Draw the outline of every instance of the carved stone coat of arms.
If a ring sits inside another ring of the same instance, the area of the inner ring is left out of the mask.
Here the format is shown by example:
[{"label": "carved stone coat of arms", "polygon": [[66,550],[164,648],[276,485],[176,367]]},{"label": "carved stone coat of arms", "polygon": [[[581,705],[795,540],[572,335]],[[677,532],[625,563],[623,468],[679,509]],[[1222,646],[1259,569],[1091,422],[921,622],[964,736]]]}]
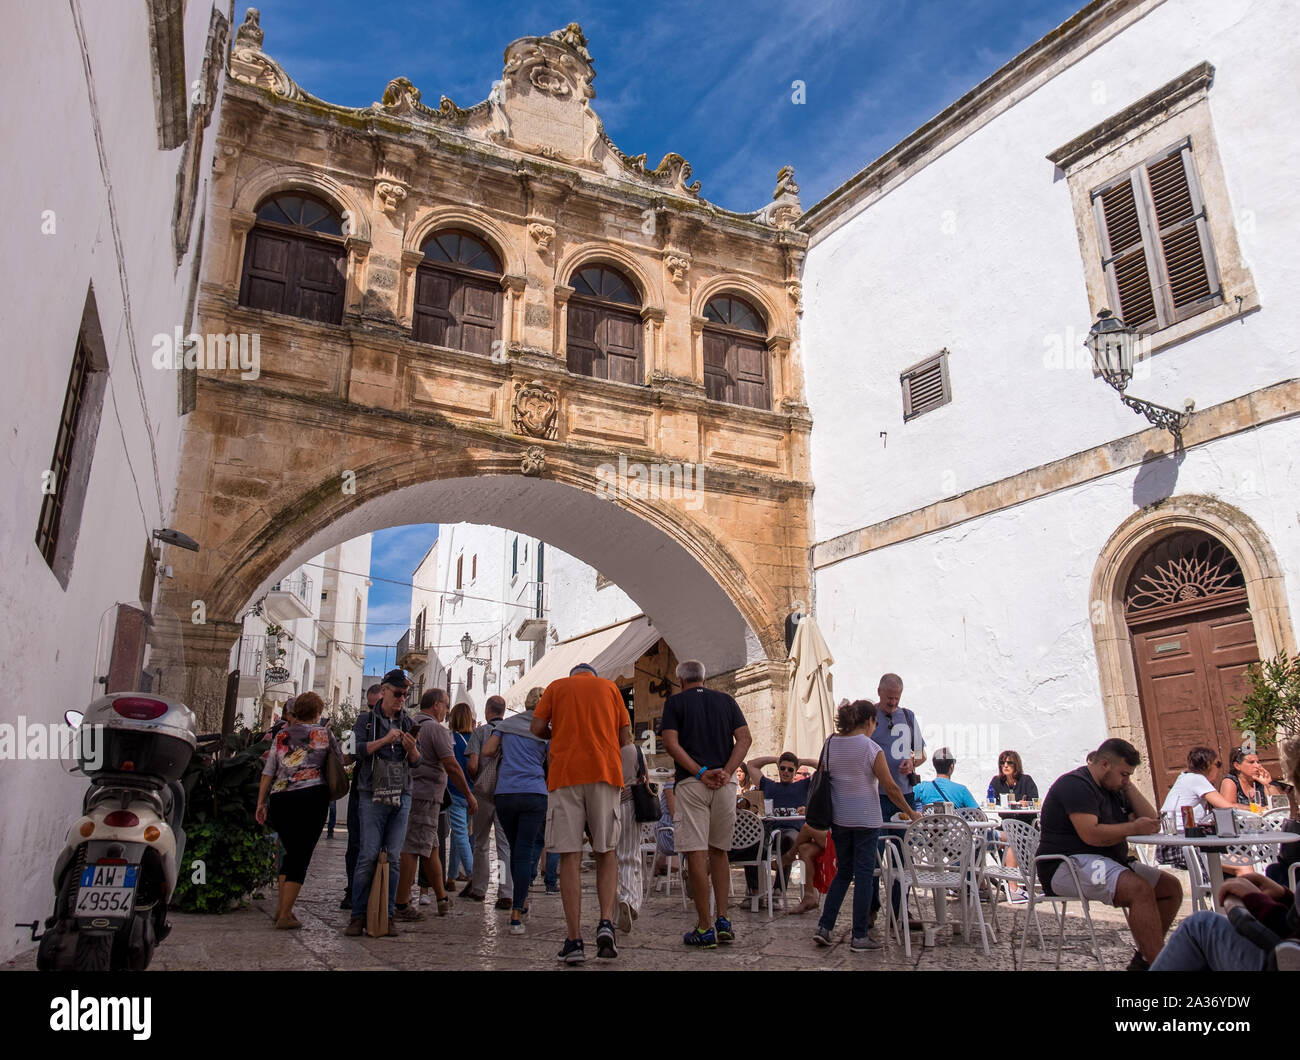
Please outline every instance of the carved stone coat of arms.
[{"label": "carved stone coat of arms", "polygon": [[552,440],[557,439],[558,427],[558,394],[537,380],[526,384],[516,382],[512,410],[512,422],[514,431],[518,434],[541,439]]}]

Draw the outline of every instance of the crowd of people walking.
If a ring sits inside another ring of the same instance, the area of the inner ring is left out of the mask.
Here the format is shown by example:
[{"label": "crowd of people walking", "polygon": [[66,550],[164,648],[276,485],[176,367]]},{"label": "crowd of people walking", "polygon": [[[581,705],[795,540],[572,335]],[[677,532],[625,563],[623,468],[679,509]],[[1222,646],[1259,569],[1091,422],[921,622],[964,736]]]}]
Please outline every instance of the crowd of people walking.
[{"label": "crowd of people walking", "polygon": [[[444,689],[428,689],[413,716],[402,709],[412,686],[402,669],[393,669],[373,688],[348,740],[354,761],[347,810],[347,937],[375,932],[371,894],[381,857],[399,870],[387,873],[387,916],[379,933],[397,935],[397,922],[423,920],[431,891],[439,917],[449,913],[458,882],[462,900],[486,900],[493,838],[499,867],[496,908],[509,911],[509,933],[527,934],[531,889],[539,874],[564,907],[565,939],[556,958],[567,965],[586,961],[580,860],[589,850],[596,873],[595,948],[599,959],[617,958],[619,937],[633,930],[644,900],[641,823],[657,820],[654,874],[680,868],[697,920],[681,941],[690,948],[712,949],[738,940],[729,912],[732,859],[746,862],[747,900],[758,901],[761,870],[773,876],[766,894],[784,893],[799,862],[806,882],[819,881],[789,913],[820,911],[812,942],[831,947],[842,905],[853,888],[849,950],[868,953],[882,946],[872,933],[885,900],[899,913],[901,886],[881,896],[878,871],[889,822],[915,821],[930,803],[972,810],[980,803],[955,777],[956,757],[946,746],[933,752],[934,779],[922,782],[916,770],[928,759],[924,739],[913,713],[900,705],[904,682],[894,673],[881,677],[876,700],[843,701],[818,758],[749,755],[753,741],[744,715],[732,696],[706,687],[704,665],[687,660],[676,668],[681,690],[666,699],[659,728],[674,774],[652,797],[645,755],[634,744],[623,694],[587,662],[526,696],[523,712],[507,717],[502,696],[489,697],[481,726],[466,702],[452,707]],[[1039,864],[1041,893],[1108,903],[1124,909],[1137,947],[1130,970],[1244,961],[1242,947],[1225,942],[1226,920],[1198,913],[1163,948],[1184,894],[1176,876],[1133,858],[1126,839],[1230,807],[1261,809],[1271,794],[1288,793],[1294,830],[1300,830],[1294,783],[1300,782],[1300,741],[1287,752],[1296,774],[1289,783],[1272,780],[1252,748],[1232,750],[1227,774],[1215,784],[1222,761],[1211,747],[1195,747],[1162,807],[1164,822],[1130,779],[1141,758],[1130,743],[1109,738],[1075,770],[1056,779],[1039,806],[1037,786],[1015,750],[1003,750],[986,790],[987,802],[1041,817],[1037,853],[1056,858]],[[256,817],[277,831],[283,851],[275,927],[299,928],[293,910],[331,804],[326,783],[328,758],[344,754],[321,720],[323,701],[308,692],[291,701],[266,758]],[[1294,904],[1280,864],[1263,877],[1225,858],[1224,870],[1239,877],[1233,895],[1257,895],[1261,914]],[[760,868],[758,846],[735,850],[737,813],[764,805],[775,859]],[[989,841],[1005,843],[1006,835],[990,825]],[[1024,890],[1011,883],[1010,900],[1025,901]]]}]

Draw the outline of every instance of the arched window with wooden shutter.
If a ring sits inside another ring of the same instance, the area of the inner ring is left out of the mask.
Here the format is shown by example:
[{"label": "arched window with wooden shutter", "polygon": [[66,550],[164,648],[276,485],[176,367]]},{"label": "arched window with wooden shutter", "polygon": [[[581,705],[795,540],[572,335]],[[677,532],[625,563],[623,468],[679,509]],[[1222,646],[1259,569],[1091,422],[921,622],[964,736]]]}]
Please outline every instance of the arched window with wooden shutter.
[{"label": "arched window with wooden shutter", "polygon": [[567,308],[567,358],[569,370],[577,374],[626,383],[643,384],[641,299],[632,283],[622,273],[604,266],[594,265],[580,269],[569,279],[573,292]]},{"label": "arched window with wooden shutter", "polygon": [[499,258],[481,238],[468,232],[445,230],[432,234],[421,247],[425,259],[416,271],[413,307],[412,335],[418,341],[479,354],[491,354],[493,343],[501,338],[502,269]]},{"label": "arched window with wooden shutter", "polygon": [[1143,332],[1157,331],[1223,300],[1203,202],[1193,162],[1190,138],[1093,191],[1092,200],[1102,248],[1102,258],[1108,289],[1123,322]]},{"label": "arched window with wooden shutter", "polygon": [[708,301],[704,313],[706,323],[703,330],[703,365],[706,396],[711,399],[766,410],[771,408],[770,357],[765,341],[767,328],[763,317],[752,305],[734,296],[720,295]]},{"label": "arched window with wooden shutter", "polygon": [[239,300],[241,305],[334,324],[342,323],[346,282],[346,258],[340,213],[323,201],[301,192],[277,194],[260,204],[246,244]]}]

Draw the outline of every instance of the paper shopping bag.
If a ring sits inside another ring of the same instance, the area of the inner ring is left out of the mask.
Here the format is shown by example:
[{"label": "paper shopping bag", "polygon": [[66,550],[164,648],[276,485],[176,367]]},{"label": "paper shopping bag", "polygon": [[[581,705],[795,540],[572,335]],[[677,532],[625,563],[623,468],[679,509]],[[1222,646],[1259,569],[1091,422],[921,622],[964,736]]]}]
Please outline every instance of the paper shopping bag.
[{"label": "paper shopping bag", "polygon": [[372,882],[367,908],[366,932],[372,937],[383,937],[387,935],[389,925],[388,921],[389,867],[386,851],[380,850]]}]

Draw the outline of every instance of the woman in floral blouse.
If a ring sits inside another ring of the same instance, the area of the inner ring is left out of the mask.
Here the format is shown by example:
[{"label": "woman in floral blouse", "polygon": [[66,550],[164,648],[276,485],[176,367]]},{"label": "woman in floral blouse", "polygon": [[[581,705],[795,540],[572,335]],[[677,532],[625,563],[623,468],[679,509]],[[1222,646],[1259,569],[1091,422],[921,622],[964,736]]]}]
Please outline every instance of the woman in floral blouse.
[{"label": "woman in floral blouse", "polygon": [[290,708],[289,723],[277,733],[265,761],[256,812],[258,822],[264,824],[269,820],[285,849],[280,880],[279,903],[275,925],[278,929],[295,929],[303,926],[293,915],[293,905],[304,882],[307,869],[327,815],[329,796],[324,774],[325,758],[331,751],[332,738],[328,728],[318,723],[324,704],[318,694],[307,692],[296,697]]}]

